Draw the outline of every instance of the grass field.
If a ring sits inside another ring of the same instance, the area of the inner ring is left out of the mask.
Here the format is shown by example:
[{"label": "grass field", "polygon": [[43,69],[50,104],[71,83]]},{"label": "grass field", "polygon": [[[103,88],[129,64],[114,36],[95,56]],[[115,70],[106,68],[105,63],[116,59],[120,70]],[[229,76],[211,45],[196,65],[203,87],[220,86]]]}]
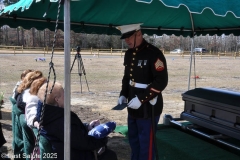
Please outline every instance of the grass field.
[{"label": "grass field", "polygon": [[[87,75],[78,76],[77,65],[77,61],[74,62],[71,78],[71,93],[72,103],[80,103],[91,106],[95,110],[101,110],[108,113],[108,110],[115,106],[118,98],[121,87],[121,82],[123,74],[123,59],[119,56],[103,56],[99,57],[93,56],[87,56],[83,55],[82,58],[86,74]],[[235,91],[240,91],[240,75],[239,71],[240,63],[239,64],[240,58],[234,59],[231,57],[224,57],[220,59],[217,57],[196,57],[195,61],[192,62],[196,64],[192,68],[192,74],[190,80],[190,89],[195,88],[195,79],[196,81],[196,87],[213,87],[227,89]],[[188,79],[190,64],[189,56],[181,57],[177,55],[166,55],[169,77],[169,84],[163,92],[165,105],[164,110],[165,113],[170,112],[177,115],[181,112],[183,107],[181,97],[181,93],[185,92],[188,88]],[[20,79],[20,75],[22,71],[29,68],[41,70],[44,74],[48,78],[50,55],[45,56],[47,62],[37,62],[33,59],[37,57],[43,57],[43,55],[0,55],[0,91],[5,92],[5,101],[8,102],[8,97],[12,95],[12,90],[16,83]],[[53,59],[54,66],[56,73],[56,78],[60,83],[64,84],[64,57],[60,55],[56,55]],[[194,79],[194,70],[199,78]],[[53,80],[53,71],[50,76],[50,79]],[[72,56],[71,65],[73,61],[74,56]],[[90,92],[88,92],[87,84],[88,85]],[[82,83],[82,94],[81,91],[81,85]]]}]

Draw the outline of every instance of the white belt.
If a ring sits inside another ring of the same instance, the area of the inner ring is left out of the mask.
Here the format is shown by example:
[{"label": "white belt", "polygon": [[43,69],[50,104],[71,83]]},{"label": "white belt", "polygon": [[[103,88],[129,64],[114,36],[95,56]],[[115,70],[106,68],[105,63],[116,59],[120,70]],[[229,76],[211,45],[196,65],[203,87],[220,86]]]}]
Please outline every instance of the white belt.
[{"label": "white belt", "polygon": [[141,88],[146,88],[148,85],[147,84],[137,83],[130,80],[130,83],[129,83],[132,87]]}]

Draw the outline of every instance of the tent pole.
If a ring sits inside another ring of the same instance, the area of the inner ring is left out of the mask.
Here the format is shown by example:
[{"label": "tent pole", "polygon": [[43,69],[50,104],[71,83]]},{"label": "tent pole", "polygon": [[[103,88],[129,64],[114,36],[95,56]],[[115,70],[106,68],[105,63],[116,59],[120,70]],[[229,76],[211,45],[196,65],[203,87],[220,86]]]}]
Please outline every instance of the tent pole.
[{"label": "tent pole", "polygon": [[[196,55],[193,51],[193,55],[194,65],[193,63],[194,67],[194,85],[196,89],[196,58],[195,57]],[[195,49],[194,41],[193,44],[193,45]]]},{"label": "tent pole", "polygon": [[70,127],[71,122],[70,115],[70,95],[71,91],[70,82],[71,78],[70,77],[70,0],[65,0],[64,5],[64,78],[65,76],[64,81],[64,160],[70,160],[70,133],[71,125]]},{"label": "tent pole", "polygon": [[192,31],[191,44],[191,50],[190,65],[189,73],[188,86],[188,91],[190,88],[190,84],[191,70],[192,64],[193,50],[193,44],[194,34],[195,30],[194,29],[194,25],[193,18],[191,13],[188,14],[190,14],[190,18],[192,27]]},{"label": "tent pole", "polygon": [[193,50],[193,36],[191,39],[191,50],[190,63],[189,75],[188,80],[188,90],[190,90],[190,82],[191,72],[192,64]]}]

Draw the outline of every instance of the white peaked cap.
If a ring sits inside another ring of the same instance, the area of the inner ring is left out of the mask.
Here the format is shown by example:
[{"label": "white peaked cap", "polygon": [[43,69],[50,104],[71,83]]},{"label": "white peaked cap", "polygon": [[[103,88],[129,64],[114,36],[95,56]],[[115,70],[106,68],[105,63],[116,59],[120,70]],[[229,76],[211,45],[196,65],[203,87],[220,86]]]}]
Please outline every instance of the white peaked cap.
[{"label": "white peaked cap", "polygon": [[117,26],[116,28],[121,31],[122,35],[121,39],[127,38],[131,36],[132,34],[141,29],[140,25],[144,24],[143,23],[139,23],[137,24],[133,24],[127,25]]}]

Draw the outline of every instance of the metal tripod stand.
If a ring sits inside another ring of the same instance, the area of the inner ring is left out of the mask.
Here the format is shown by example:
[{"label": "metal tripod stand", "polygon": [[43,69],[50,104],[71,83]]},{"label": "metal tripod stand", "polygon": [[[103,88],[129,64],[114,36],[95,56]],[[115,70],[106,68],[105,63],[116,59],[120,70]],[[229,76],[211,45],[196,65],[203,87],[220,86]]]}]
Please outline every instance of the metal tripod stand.
[{"label": "metal tripod stand", "polygon": [[86,82],[88,90],[89,91],[88,83],[87,81],[86,74],[82,59],[80,52],[80,50],[81,50],[79,46],[77,46],[76,51],[77,49],[77,53],[76,54],[70,70],[71,73],[73,67],[76,60],[77,58],[78,66],[78,74],[80,77],[81,92],[82,94],[82,85],[81,78],[83,74],[85,77]]}]

